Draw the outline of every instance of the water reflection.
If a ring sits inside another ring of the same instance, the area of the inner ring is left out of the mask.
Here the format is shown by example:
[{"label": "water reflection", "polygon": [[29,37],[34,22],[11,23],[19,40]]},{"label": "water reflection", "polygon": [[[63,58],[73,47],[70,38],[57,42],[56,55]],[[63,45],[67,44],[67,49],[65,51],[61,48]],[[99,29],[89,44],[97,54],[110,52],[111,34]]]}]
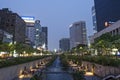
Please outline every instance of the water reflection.
[{"label": "water reflection", "polygon": [[[66,73],[56,73],[58,74],[54,73],[48,73],[50,74],[46,74],[46,79],[44,80],[73,80],[72,76],[70,74]],[[47,70],[47,71],[56,72],[62,72],[63,70],[62,71],[62,66],[61,66],[59,57],[57,57],[57,58],[53,63]]]}]

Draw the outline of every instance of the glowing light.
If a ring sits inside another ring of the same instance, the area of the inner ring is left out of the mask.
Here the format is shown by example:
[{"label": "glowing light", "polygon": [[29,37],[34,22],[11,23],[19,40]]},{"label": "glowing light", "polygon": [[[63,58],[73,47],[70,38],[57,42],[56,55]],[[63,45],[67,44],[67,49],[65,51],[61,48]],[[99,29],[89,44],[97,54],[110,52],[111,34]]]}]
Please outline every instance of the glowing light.
[{"label": "glowing light", "polygon": [[95,75],[91,72],[86,72],[85,75],[88,76],[92,76]]},{"label": "glowing light", "polygon": [[20,79],[24,78],[24,75],[20,75],[19,77]]},{"label": "glowing light", "polygon": [[57,49],[54,49],[54,52],[57,52]]},{"label": "glowing light", "polygon": [[27,23],[35,23],[35,21],[33,20],[23,20]]},{"label": "glowing light", "polygon": [[27,20],[34,20],[35,18],[31,16],[22,16],[22,19]]},{"label": "glowing light", "polygon": [[43,49],[45,49],[45,42],[42,46]]},{"label": "glowing light", "polygon": [[35,35],[38,36],[40,35]]},{"label": "glowing light", "polygon": [[39,29],[36,29],[37,32]]},{"label": "glowing light", "polygon": [[105,25],[106,27],[109,26],[108,22],[105,22]]}]

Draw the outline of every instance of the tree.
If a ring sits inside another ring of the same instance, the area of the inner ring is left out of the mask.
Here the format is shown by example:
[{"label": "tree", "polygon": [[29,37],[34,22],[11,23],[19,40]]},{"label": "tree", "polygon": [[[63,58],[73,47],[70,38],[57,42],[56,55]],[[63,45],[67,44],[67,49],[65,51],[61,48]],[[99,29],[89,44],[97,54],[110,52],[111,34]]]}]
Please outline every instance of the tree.
[{"label": "tree", "polygon": [[9,44],[7,43],[2,43],[0,46],[0,51],[9,52],[10,51]]},{"label": "tree", "polygon": [[[95,39],[95,41],[92,45],[92,47],[95,47],[93,48],[98,50],[99,54],[103,54],[106,55],[110,54],[110,52],[112,49],[113,45],[117,46],[115,47],[119,49],[120,49],[119,47],[119,43],[120,35],[111,35],[110,33],[106,33],[104,34],[99,37]],[[100,53],[101,52],[103,53]]]},{"label": "tree", "polygon": [[116,48],[120,50],[120,39],[113,41],[112,44],[115,45]]},{"label": "tree", "polygon": [[101,40],[107,41],[110,42],[113,40],[112,37],[113,36],[109,33],[106,33],[104,34],[99,37],[95,39],[95,43],[96,43]]},{"label": "tree", "polygon": [[82,55],[82,57],[84,53],[87,52],[88,48],[87,45],[83,44],[79,44],[76,48],[76,52]]}]

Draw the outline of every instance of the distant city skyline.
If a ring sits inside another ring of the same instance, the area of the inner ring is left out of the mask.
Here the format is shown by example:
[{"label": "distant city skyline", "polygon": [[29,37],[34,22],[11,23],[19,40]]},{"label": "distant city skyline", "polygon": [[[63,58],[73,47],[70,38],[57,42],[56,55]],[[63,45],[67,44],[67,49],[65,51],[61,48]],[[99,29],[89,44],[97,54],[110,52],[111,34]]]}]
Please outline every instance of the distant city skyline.
[{"label": "distant city skyline", "polygon": [[74,22],[83,20],[86,21],[87,27],[88,36],[92,34],[93,34],[92,16],[91,9],[93,5],[93,0],[75,0],[77,1],[69,0],[60,0],[58,1],[54,0],[50,1],[40,0],[30,0],[32,1],[26,0],[19,0],[21,1],[15,0],[11,0],[13,1],[7,0],[1,0],[0,3],[1,3],[0,8],[0,9],[4,8],[8,8],[12,11],[19,14],[21,16],[34,16],[36,20],[40,20],[42,26],[47,26],[48,28],[48,44],[49,50],[59,49],[59,41],[60,39],[65,37],[69,37],[69,25],[73,23]]}]

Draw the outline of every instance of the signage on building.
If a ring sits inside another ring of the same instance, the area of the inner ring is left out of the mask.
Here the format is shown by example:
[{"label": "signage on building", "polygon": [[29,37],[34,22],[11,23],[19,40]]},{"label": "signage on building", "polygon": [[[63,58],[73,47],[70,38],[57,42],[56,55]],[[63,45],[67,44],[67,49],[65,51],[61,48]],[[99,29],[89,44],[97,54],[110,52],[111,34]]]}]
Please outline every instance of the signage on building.
[{"label": "signage on building", "polygon": [[21,16],[22,19],[27,23],[35,23],[35,18],[31,16]]},{"label": "signage on building", "polygon": [[34,20],[36,19],[32,16],[22,16],[20,17],[24,20]]},{"label": "signage on building", "polygon": [[114,23],[115,22],[108,21],[110,22],[105,22],[105,27],[109,27],[110,25]]}]

